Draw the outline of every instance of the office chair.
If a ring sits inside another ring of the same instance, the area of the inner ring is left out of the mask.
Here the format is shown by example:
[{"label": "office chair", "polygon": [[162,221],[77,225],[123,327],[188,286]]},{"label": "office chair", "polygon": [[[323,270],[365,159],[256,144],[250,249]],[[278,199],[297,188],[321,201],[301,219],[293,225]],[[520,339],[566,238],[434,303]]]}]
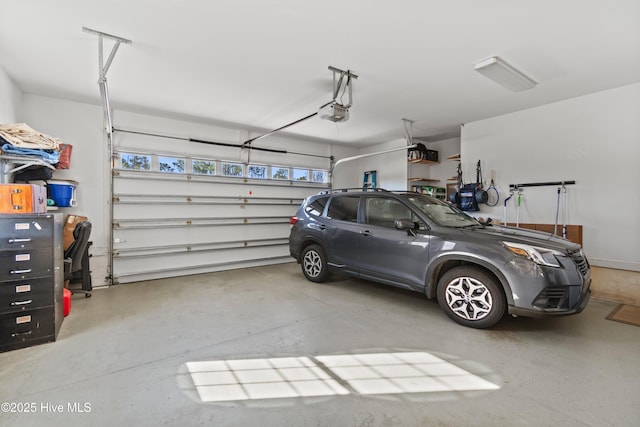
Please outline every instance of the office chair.
[{"label": "office chair", "polygon": [[[73,232],[74,240],[64,253],[64,279],[69,281],[69,290],[73,293],[79,292],[84,293],[86,298],[90,297],[92,288],[89,266],[89,258],[88,249],[91,243],[89,240],[92,225],[89,221],[82,221],[76,224]],[[82,282],[81,288],[71,288],[70,284]]]}]

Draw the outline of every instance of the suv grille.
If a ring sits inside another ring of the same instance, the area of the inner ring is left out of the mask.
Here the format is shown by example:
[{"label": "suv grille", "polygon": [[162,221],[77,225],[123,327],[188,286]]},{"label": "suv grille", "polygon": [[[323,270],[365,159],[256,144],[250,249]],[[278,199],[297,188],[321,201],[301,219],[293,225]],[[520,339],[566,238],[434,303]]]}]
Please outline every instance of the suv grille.
[{"label": "suv grille", "polygon": [[581,249],[571,252],[570,250],[569,255],[576,265],[583,276],[586,276],[588,272],[590,267],[588,262]]}]

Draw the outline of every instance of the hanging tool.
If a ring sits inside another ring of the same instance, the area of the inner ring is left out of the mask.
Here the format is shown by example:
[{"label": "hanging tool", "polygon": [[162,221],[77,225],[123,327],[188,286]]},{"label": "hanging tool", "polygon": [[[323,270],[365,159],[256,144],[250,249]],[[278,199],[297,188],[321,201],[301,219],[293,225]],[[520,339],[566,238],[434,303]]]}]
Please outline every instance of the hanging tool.
[{"label": "hanging tool", "polygon": [[495,206],[499,203],[500,199],[500,197],[499,193],[496,188],[494,183],[494,179],[492,178],[490,182],[490,185],[487,191],[488,197],[486,204],[491,207]]},{"label": "hanging tool", "polygon": [[479,159],[477,163],[476,185],[475,198],[477,203],[488,203],[488,193],[483,189],[484,185],[483,180],[481,169],[481,162]]},{"label": "hanging tool", "polygon": [[516,221],[516,227],[519,227],[520,211],[522,196],[521,189],[518,188],[517,199]]},{"label": "hanging tool", "polygon": [[[558,235],[559,214],[560,210],[560,206],[562,205],[563,222],[562,226],[562,230],[561,234],[563,238],[567,239],[567,187],[563,181],[557,189],[556,212],[554,228],[554,235]],[[561,201],[561,193],[562,195],[562,204]]]},{"label": "hanging tool", "polygon": [[557,235],[558,222],[559,218],[560,203],[561,193],[561,187],[557,187],[557,191],[556,210],[554,228],[554,235]]},{"label": "hanging tool", "polygon": [[506,226],[508,224],[507,219],[507,205],[509,201],[513,196],[513,191],[511,191],[509,196],[504,200],[503,222],[503,226],[504,224]]},{"label": "hanging tool", "polygon": [[455,204],[457,206],[456,207],[460,208],[460,203],[461,199],[460,192],[461,191],[463,186],[462,171],[461,165],[462,164],[458,163],[457,168],[457,175],[456,192],[450,194],[449,198],[451,203]]},{"label": "hanging tool", "polygon": [[563,220],[562,233],[562,237],[566,239],[567,237],[567,189],[564,183],[562,184],[563,200]]}]

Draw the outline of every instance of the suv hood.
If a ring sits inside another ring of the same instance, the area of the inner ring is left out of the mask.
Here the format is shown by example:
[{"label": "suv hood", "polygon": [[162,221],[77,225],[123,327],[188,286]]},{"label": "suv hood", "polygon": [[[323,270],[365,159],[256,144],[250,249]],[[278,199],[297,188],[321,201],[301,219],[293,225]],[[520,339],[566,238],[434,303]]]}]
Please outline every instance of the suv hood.
[{"label": "suv hood", "polygon": [[576,250],[580,247],[578,244],[554,235],[550,233],[526,229],[505,226],[493,225],[482,228],[468,229],[462,231],[468,236],[478,238],[480,233],[485,238],[489,238],[493,240],[520,243],[556,250],[563,252]]}]

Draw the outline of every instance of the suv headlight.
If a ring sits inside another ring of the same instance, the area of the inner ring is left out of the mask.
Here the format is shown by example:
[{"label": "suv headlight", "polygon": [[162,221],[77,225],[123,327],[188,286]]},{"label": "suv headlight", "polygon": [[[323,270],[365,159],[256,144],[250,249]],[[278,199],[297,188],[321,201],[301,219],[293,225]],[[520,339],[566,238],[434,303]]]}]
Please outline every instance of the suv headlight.
[{"label": "suv headlight", "polygon": [[565,256],[564,254],[558,251],[545,248],[537,247],[524,244],[508,242],[503,242],[504,246],[509,250],[516,255],[527,258],[536,263],[537,264],[552,267],[560,268],[561,266],[556,256]]}]

